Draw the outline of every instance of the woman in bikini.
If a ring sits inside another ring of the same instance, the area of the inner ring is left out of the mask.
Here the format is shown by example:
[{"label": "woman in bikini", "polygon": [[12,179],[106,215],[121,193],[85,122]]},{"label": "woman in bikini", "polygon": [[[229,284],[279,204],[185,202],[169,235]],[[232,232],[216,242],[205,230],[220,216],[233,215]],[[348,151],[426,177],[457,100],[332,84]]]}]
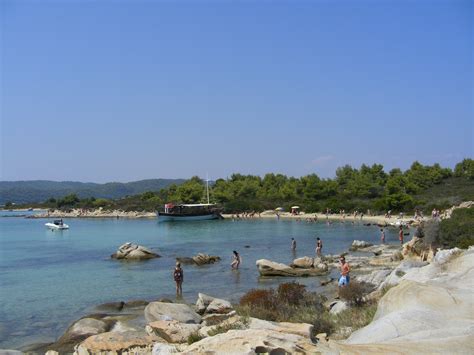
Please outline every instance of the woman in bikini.
[{"label": "woman in bikini", "polygon": [[241,262],[241,258],[238,252],[234,250],[233,253],[233,259],[231,265],[232,269],[238,269]]},{"label": "woman in bikini", "polygon": [[176,292],[177,296],[181,296],[182,294],[182,285],[184,278],[184,273],[179,262],[177,262],[174,271],[173,275],[176,283]]}]

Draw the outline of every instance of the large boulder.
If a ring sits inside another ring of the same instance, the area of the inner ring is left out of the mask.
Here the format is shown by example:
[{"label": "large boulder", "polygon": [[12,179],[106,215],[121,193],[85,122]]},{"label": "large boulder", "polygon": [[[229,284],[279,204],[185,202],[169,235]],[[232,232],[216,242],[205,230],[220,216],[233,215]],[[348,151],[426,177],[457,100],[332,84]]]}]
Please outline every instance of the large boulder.
[{"label": "large boulder", "polygon": [[330,304],[330,314],[335,315],[336,315],[348,309],[348,306],[346,302],[342,301],[337,301]]},{"label": "large boulder", "polygon": [[303,257],[295,259],[291,265],[292,267],[303,268],[310,268],[314,266],[314,262],[315,260],[314,258],[305,256],[306,257]]},{"label": "large boulder", "polygon": [[157,321],[149,323],[146,327],[146,332],[150,335],[157,335],[165,340],[170,343],[186,343],[190,335],[197,333],[201,326],[198,324],[191,324],[181,323],[175,320],[169,321]]},{"label": "large boulder", "polygon": [[193,264],[198,266],[215,263],[221,260],[220,256],[215,256],[202,253],[198,253],[198,254],[192,257],[177,257],[176,260],[183,264]]},{"label": "large boulder", "polygon": [[201,321],[201,316],[188,306],[189,305],[173,303],[156,302],[152,302],[144,309],[145,317],[148,322],[152,322],[162,320],[166,321],[173,320],[183,323],[199,324]]},{"label": "large boulder", "polygon": [[471,293],[474,286],[474,249],[460,253],[445,253],[452,254],[445,263],[439,264],[434,262],[425,266],[408,269],[398,286],[391,288],[379,301],[378,308],[373,321],[367,326],[354,332],[345,343],[339,345],[340,353],[353,352],[370,354],[391,353],[416,353],[431,354],[435,353],[464,354],[471,353],[474,346],[474,298]]},{"label": "large boulder", "polygon": [[281,354],[312,353],[317,353],[316,345],[312,343],[310,339],[299,335],[279,332],[274,330],[260,329],[245,329],[241,330],[229,330],[228,332],[205,338],[187,347],[182,354],[253,354],[258,353]]},{"label": "large boulder", "polygon": [[222,259],[218,256],[213,256],[206,254],[200,253],[198,254],[192,258],[195,264],[198,265],[212,264],[221,260]]},{"label": "large boulder", "polygon": [[374,245],[365,241],[359,240],[354,240],[349,250],[354,251],[361,249],[367,248],[372,246]]},{"label": "large boulder", "polygon": [[413,257],[418,258],[421,256],[424,251],[429,249],[429,246],[425,245],[425,243],[423,238],[413,237],[411,240],[404,244],[403,245],[402,253],[405,258]]},{"label": "large boulder", "polygon": [[196,304],[197,313],[202,314],[213,314],[211,313],[225,314],[233,310],[231,303],[225,300],[220,299],[209,296],[199,292]]},{"label": "large boulder", "polygon": [[49,349],[63,353],[72,352],[75,345],[91,336],[107,332],[112,328],[114,321],[107,321],[100,319],[96,319],[89,316],[81,319],[73,323],[57,341],[49,346]]},{"label": "large boulder", "polygon": [[321,263],[310,268],[305,269],[301,268],[293,268],[285,264],[273,262],[269,260],[265,259],[261,259],[256,261],[256,265],[261,276],[284,276],[288,277],[301,276],[315,276],[324,275],[328,273],[328,267],[326,263],[321,262]]},{"label": "large boulder", "polygon": [[277,322],[268,321],[255,318],[251,317],[247,326],[249,330],[250,329],[261,330],[269,330],[276,331],[281,333],[298,335],[304,337],[308,338],[308,339],[312,337],[314,326],[310,324],[304,323]]},{"label": "large boulder", "polygon": [[159,255],[146,248],[145,247],[128,242],[120,246],[117,252],[111,255],[112,258],[120,260],[146,260],[154,258],[161,257]]},{"label": "large boulder", "polygon": [[224,314],[220,314],[216,313],[212,314],[207,314],[202,317],[202,324],[205,326],[211,326],[219,324],[225,321],[234,316],[238,313],[234,310],[228,313]]},{"label": "large boulder", "polygon": [[128,331],[130,332],[115,333],[109,332],[89,337],[76,348],[75,355],[106,354],[127,354],[143,355],[151,353],[155,342],[162,340],[158,337],[154,335],[149,335],[144,332]]},{"label": "large boulder", "polygon": [[[427,265],[429,263],[425,262],[416,260],[403,260],[397,267],[391,271],[383,278],[382,282],[377,285],[379,290],[387,289],[394,286],[399,284],[402,279],[408,271],[415,268],[419,268]],[[375,284],[375,276],[372,283],[369,279],[368,282]],[[377,277],[377,281],[381,279],[381,277]],[[364,279],[361,280],[364,281]]]},{"label": "large boulder", "polygon": [[375,270],[372,272],[367,274],[359,275],[356,278],[357,281],[371,284],[377,287],[383,282],[384,282],[387,277],[392,271],[391,269],[384,269],[380,270]]}]

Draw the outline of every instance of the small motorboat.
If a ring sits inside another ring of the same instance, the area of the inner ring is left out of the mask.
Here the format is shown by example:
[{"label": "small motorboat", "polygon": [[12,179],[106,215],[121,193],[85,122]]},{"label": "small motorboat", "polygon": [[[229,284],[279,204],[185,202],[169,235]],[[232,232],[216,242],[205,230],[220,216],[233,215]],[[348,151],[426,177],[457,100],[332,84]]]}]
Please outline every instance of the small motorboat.
[{"label": "small motorboat", "polygon": [[69,229],[69,227],[68,225],[64,223],[62,219],[58,220],[54,220],[51,224],[51,222],[45,224],[45,226],[46,226],[52,230],[64,230]]}]

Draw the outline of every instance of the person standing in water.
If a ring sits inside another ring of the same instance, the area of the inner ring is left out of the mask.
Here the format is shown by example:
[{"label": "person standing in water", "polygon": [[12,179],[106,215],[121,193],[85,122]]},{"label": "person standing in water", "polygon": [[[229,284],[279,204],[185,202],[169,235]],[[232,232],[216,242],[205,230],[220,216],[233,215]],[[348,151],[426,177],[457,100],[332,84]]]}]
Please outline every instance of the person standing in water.
[{"label": "person standing in water", "polygon": [[294,238],[291,238],[292,242],[291,243],[291,248],[294,252],[296,249],[296,242]]},{"label": "person standing in water", "polygon": [[322,240],[318,237],[317,236],[316,252],[317,255],[321,255],[321,253],[323,245]]},{"label": "person standing in water", "polygon": [[178,262],[177,261],[173,276],[176,283],[176,293],[178,297],[182,296],[182,285],[184,278],[184,273],[180,263]]},{"label": "person standing in water", "polygon": [[381,242],[384,243],[385,243],[385,233],[383,228],[380,229],[381,233]]},{"label": "person standing in water", "polygon": [[232,269],[238,269],[241,262],[241,258],[238,252],[234,250],[233,253],[233,259],[231,265]]},{"label": "person standing in water", "polygon": [[403,245],[404,239],[403,228],[401,225],[399,228],[399,236],[400,244]]}]

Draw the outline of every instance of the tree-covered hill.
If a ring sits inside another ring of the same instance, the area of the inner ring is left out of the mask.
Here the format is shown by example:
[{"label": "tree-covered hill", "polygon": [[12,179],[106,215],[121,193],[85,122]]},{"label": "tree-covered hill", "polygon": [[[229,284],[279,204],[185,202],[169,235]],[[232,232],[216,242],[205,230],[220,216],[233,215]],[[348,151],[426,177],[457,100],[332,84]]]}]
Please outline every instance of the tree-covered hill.
[{"label": "tree-covered hill", "polygon": [[146,191],[158,191],[172,184],[180,184],[186,180],[180,179],[150,179],[124,183],[113,182],[101,184],[95,183],[87,183],[68,181],[59,182],[43,180],[21,181],[0,181],[0,205],[10,201],[17,204],[42,202],[52,197],[58,199],[70,194],[75,194],[80,198],[97,197],[95,198],[118,199],[130,195],[140,194]]},{"label": "tree-covered hill", "polygon": [[[430,166],[415,162],[405,171],[394,169],[387,172],[381,164],[366,165],[356,168],[347,165],[337,169],[335,179],[323,179],[314,174],[303,176],[299,178],[270,173],[263,176],[233,174],[227,179],[218,179],[211,184],[211,201],[221,204],[226,212],[260,211],[282,207],[287,210],[293,205],[297,205],[307,212],[323,212],[329,209],[335,212],[343,210],[347,213],[357,210],[361,212],[382,213],[389,211],[410,213],[417,208],[429,213],[434,208],[443,209],[467,200],[474,200],[474,159],[465,159],[453,169],[444,168],[437,164]],[[197,203],[206,201],[206,183],[198,177],[193,178],[177,184],[167,180],[167,186],[162,188],[153,184],[151,180],[125,184],[112,183],[100,185],[96,184],[70,185],[67,190],[55,191],[50,189],[49,193],[37,198],[42,202],[40,206],[46,208],[96,208],[129,210],[145,210],[152,211],[168,202],[181,203]],[[60,200],[55,196],[63,196]],[[39,182],[44,185],[48,182]]]}]

